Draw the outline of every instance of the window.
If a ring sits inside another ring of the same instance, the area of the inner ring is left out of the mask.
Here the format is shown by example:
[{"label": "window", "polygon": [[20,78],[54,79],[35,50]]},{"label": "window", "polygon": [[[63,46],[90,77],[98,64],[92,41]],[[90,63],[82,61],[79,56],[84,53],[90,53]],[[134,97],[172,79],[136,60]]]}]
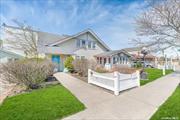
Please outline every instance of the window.
[{"label": "window", "polygon": [[76,56],[76,59],[80,59],[80,56]]},{"label": "window", "polygon": [[81,56],[81,59],[85,59],[85,56]]},{"label": "window", "polygon": [[114,56],[113,58],[113,64],[117,63],[116,62],[116,58]]},{"label": "window", "polygon": [[123,64],[125,64],[125,58],[123,56]]},{"label": "window", "polygon": [[77,56],[74,58],[80,60],[85,59],[85,56]]},{"label": "window", "polygon": [[87,47],[89,49],[95,49],[96,47],[96,42],[87,40],[77,40],[76,44],[77,48],[83,47]]},{"label": "window", "polygon": [[106,58],[104,58],[104,64],[106,64]]},{"label": "window", "polygon": [[83,40],[80,42],[82,43],[82,47],[86,46],[86,42],[87,41]]},{"label": "window", "polygon": [[91,42],[93,43],[93,47],[91,48],[95,49],[96,47],[96,43],[95,42]]},{"label": "window", "polygon": [[80,45],[80,40],[77,40],[77,46],[79,49]]},{"label": "window", "polygon": [[102,58],[100,56],[100,64],[102,64]]}]

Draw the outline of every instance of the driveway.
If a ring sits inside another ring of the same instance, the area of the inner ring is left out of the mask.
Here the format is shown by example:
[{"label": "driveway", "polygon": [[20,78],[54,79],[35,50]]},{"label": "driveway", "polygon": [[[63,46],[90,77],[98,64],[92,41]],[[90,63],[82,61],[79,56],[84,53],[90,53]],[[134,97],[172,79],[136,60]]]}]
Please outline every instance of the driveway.
[{"label": "driveway", "polygon": [[74,115],[64,118],[65,119],[71,119],[69,120],[76,119],[80,120],[93,119],[129,119],[140,119],[144,120],[145,119],[149,119],[162,103],[164,103],[167,98],[171,95],[176,88],[178,84],[180,81],[180,75],[177,71],[175,73],[165,76],[159,79],[144,86],[137,88],[132,89],[124,92],[121,92],[119,96],[114,96],[113,94],[93,85],[89,84],[88,84],[65,73],[59,73],[55,74],[55,77],[68,89],[83,103],[84,103],[87,108],[87,109]]}]

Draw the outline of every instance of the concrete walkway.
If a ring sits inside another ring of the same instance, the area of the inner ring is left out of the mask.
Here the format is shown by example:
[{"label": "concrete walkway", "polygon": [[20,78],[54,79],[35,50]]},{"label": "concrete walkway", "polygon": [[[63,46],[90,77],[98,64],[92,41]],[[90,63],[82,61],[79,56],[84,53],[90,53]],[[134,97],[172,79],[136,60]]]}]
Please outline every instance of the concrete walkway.
[{"label": "concrete walkway", "polygon": [[77,79],[65,73],[59,73],[55,74],[56,78],[67,88],[83,103],[84,103],[87,108],[83,111],[76,114],[68,117],[64,119],[71,119],[69,120],[76,119],[80,120],[93,119],[119,119],[129,119],[127,120],[134,119],[139,119],[137,120],[143,119],[141,120],[149,119],[162,103],[164,103],[167,98],[171,95],[177,86],[180,81],[180,74],[177,72],[163,77],[142,87],[132,89],[128,91],[122,92],[119,96],[115,96],[112,94],[100,88]]}]

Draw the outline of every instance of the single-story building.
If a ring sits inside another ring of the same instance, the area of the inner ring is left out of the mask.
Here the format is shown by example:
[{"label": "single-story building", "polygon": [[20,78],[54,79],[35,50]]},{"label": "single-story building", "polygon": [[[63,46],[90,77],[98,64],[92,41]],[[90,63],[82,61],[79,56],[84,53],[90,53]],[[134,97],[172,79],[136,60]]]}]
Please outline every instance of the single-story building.
[{"label": "single-story building", "polygon": [[130,55],[127,51],[123,50],[113,50],[111,51],[102,53],[95,55],[95,57],[97,61],[97,62],[99,65],[103,65],[103,66],[107,64],[110,64],[111,67],[114,65],[131,66],[131,62],[132,58],[131,53]]}]

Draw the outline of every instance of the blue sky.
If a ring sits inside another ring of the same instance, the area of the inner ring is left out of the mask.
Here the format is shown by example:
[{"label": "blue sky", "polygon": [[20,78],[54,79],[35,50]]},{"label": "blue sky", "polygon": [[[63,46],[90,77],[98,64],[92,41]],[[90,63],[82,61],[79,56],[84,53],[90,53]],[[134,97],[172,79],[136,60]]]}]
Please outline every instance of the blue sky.
[{"label": "blue sky", "polygon": [[132,46],[130,43],[130,40],[136,37],[135,30],[135,24],[134,20],[136,16],[140,14],[144,10],[146,10],[147,5],[145,1],[141,0],[76,0],[18,0],[0,0],[0,21],[1,25],[4,22],[9,25],[16,25],[12,21],[12,19],[16,19],[20,21],[24,21],[28,24],[31,25],[37,29],[42,31],[59,34],[67,34],[71,35],[81,31],[87,28],[91,28],[105,43],[107,43],[110,48],[115,49],[119,49]]}]

